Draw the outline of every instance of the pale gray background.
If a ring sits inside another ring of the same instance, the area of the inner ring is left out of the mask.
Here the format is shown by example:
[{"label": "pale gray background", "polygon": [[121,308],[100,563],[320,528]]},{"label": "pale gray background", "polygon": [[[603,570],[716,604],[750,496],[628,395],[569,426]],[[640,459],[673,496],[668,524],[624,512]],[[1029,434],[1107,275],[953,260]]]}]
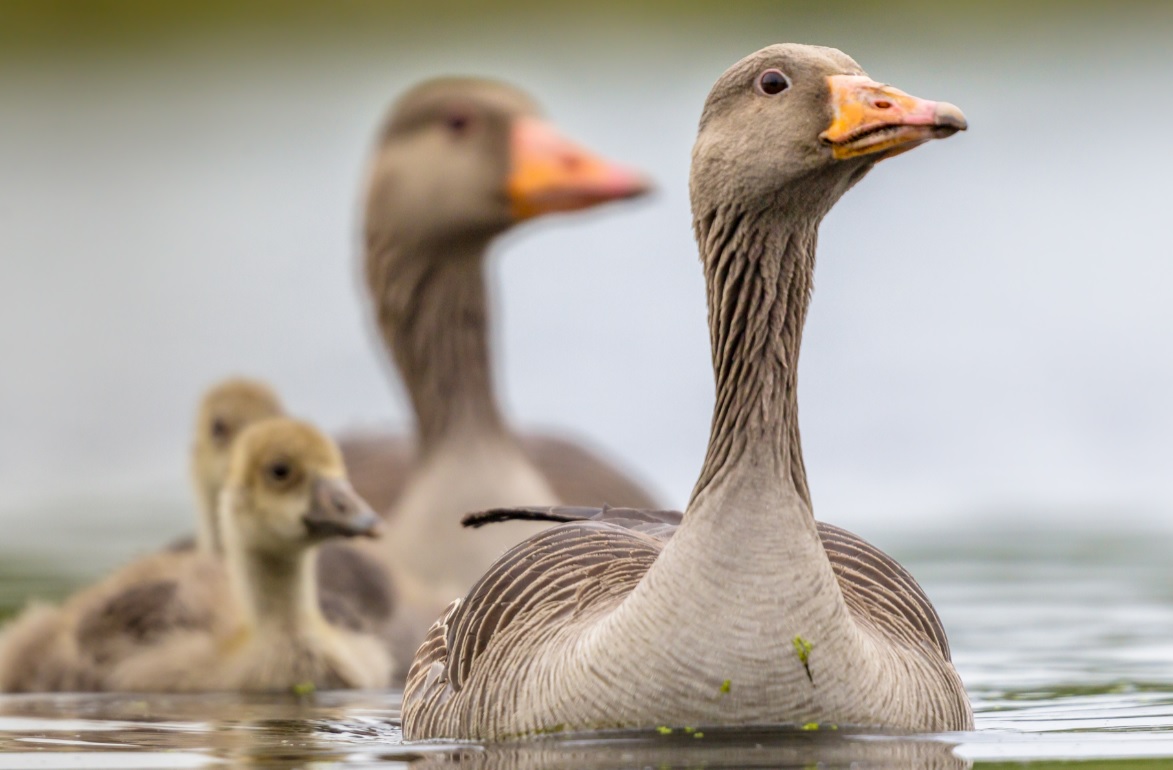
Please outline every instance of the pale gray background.
[{"label": "pale gray background", "polygon": [[100,532],[110,523],[155,534],[187,527],[186,448],[193,404],[206,384],[234,372],[270,379],[294,410],[329,429],[408,424],[401,392],[391,385],[369,327],[357,273],[356,202],[372,129],[392,97],[421,77],[455,72],[506,78],[530,90],[566,132],[609,156],[644,168],[660,186],[653,200],[523,227],[501,244],[491,265],[500,392],[518,426],[554,427],[587,439],[628,464],[671,505],[683,505],[704,453],[712,395],[701,275],[691,238],[686,187],[689,152],[701,103],[712,81],[732,62],[768,42],[798,40],[839,45],[882,81],[963,107],[972,131],[880,165],[825,221],[801,373],[802,429],[818,515],[864,531],[1007,518],[1060,527],[1066,520],[1163,523],[1173,511],[1173,265],[1167,180],[1173,177],[1172,14],[1158,7],[1017,16],[1006,5],[991,16],[784,16],[733,4],[714,17],[672,19],[665,13],[519,11],[493,17],[417,16],[408,24],[225,26],[109,45],[48,45],[0,58],[0,528],[9,542]]}]

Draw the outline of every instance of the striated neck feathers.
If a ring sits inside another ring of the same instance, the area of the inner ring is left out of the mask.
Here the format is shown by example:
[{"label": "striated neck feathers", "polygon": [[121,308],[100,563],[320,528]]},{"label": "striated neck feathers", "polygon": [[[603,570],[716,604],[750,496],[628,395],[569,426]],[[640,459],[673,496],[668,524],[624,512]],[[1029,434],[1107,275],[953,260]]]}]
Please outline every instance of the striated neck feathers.
[{"label": "striated neck feathers", "polygon": [[452,436],[471,432],[494,435],[505,433],[504,421],[497,407],[492,377],[487,327],[487,295],[483,272],[486,242],[451,242],[438,254],[425,253],[422,245],[412,249],[390,242],[367,244],[366,277],[375,306],[378,328],[407,388],[416,418],[420,450],[424,455]]},{"label": "striated neck feathers", "polygon": [[694,501],[741,462],[779,469],[778,483],[793,490],[809,507],[809,495],[799,433],[797,405],[797,367],[802,333],[812,288],[818,225],[821,217],[786,210],[785,203],[770,201],[768,206],[723,205],[697,214],[694,225],[705,271],[716,397],[706,461],[692,495]]}]

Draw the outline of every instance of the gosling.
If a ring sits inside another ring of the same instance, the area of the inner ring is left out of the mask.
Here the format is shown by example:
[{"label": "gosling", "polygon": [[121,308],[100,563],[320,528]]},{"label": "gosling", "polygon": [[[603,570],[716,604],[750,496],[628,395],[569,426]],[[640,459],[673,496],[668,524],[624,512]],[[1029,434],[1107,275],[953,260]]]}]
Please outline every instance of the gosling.
[{"label": "gosling", "polygon": [[223,579],[208,581],[199,605],[209,611],[209,623],[169,628],[154,644],[118,662],[106,678],[107,689],[161,692],[225,691],[260,692],[389,687],[396,667],[383,639],[376,635],[330,624],[320,610],[315,569],[318,547],[328,539],[375,536],[380,520],[350,486],[337,445],[310,425],[286,418],[274,418],[246,428],[233,445],[226,484],[220,495],[218,525],[223,541]]}]

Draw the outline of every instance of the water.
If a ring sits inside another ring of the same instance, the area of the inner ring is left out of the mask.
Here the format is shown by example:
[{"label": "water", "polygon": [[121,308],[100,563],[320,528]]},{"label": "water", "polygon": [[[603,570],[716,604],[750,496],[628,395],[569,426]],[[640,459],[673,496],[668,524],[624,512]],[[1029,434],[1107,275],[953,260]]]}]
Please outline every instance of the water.
[{"label": "water", "polygon": [[[1057,530],[1002,526],[984,530],[938,529],[917,534],[893,532],[876,539],[911,569],[934,600],[950,634],[955,661],[969,691],[977,715],[975,732],[928,736],[860,734],[848,732],[704,731],[704,736],[643,734],[542,740],[518,746],[402,746],[397,724],[399,693],[322,693],[304,701],[291,697],[94,695],[0,696],[0,768],[187,768],[225,764],[271,768],[324,767],[591,767],[837,767],[997,767],[1005,761],[1043,768],[1070,761],[1090,767],[1149,768],[1173,761],[1173,561],[1168,559],[1170,533],[1159,531],[1125,534],[1093,529]],[[0,596],[11,596],[14,584],[48,595],[64,584],[39,582],[34,573],[9,570],[0,582]]]},{"label": "water", "polygon": [[530,227],[503,243],[493,264],[500,393],[518,424],[563,426],[626,461],[671,504],[682,504],[702,459],[712,398],[703,297],[685,196],[688,154],[702,97],[729,63],[769,41],[802,40],[841,46],[878,77],[926,97],[953,100],[969,114],[972,131],[884,164],[840,204],[825,223],[801,374],[802,427],[817,513],[868,535],[908,563],[939,606],[978,715],[975,733],[922,738],[833,734],[717,734],[544,742],[511,749],[399,747],[395,695],[321,694],[311,702],[228,697],[0,697],[0,767],[379,766],[777,766],[1031,762],[1150,768],[1173,762],[1173,569],[1169,563],[1173,452],[1173,314],[1167,184],[1173,165],[1158,136],[1173,120],[1173,101],[1163,97],[1173,73],[1173,4],[865,3],[680,3],[667,12],[608,2],[479,10],[481,4],[355,4],[328,18],[290,0],[279,20],[259,5],[216,3],[143,10],[108,2],[78,16],[52,2],[20,6],[34,23],[18,24],[0,7],[0,616],[31,596],[56,597],[191,527],[182,460],[194,401],[204,384],[236,371],[271,379],[294,410],[331,430],[408,421],[369,335],[354,265],[354,204],[372,128],[391,97],[422,76],[458,72],[504,77],[529,88],[567,132],[614,158],[642,166],[661,186],[652,201]]}]

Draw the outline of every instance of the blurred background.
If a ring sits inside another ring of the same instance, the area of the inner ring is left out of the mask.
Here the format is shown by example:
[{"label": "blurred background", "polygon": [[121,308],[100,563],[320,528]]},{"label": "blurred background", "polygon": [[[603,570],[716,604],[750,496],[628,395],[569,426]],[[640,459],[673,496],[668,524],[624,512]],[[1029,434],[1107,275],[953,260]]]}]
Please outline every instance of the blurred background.
[{"label": "blurred background", "polygon": [[393,97],[421,78],[450,73],[506,78],[531,92],[568,134],[605,154],[646,170],[659,185],[652,200],[527,225],[503,240],[491,264],[499,391],[517,426],[551,428],[583,438],[627,464],[672,506],[684,505],[703,458],[713,399],[702,278],[691,236],[686,183],[695,125],[708,88],[729,64],[764,45],[787,40],[834,45],[854,56],[872,76],[924,97],[951,101],[967,112],[971,131],[884,164],[825,220],[801,372],[802,428],[817,515],[868,534],[917,529],[943,539],[994,525],[1164,527],[1173,517],[1173,231],[1170,227],[1173,5],[1168,3],[988,2],[588,2],[571,5],[533,2],[69,2],[4,0],[0,7],[0,551],[0,579],[51,552],[65,574],[88,573],[191,527],[185,458],[195,402],[205,385],[234,372],[270,380],[293,410],[335,432],[370,427],[409,428],[411,417],[372,332],[358,272],[357,201],[373,129]]}]

